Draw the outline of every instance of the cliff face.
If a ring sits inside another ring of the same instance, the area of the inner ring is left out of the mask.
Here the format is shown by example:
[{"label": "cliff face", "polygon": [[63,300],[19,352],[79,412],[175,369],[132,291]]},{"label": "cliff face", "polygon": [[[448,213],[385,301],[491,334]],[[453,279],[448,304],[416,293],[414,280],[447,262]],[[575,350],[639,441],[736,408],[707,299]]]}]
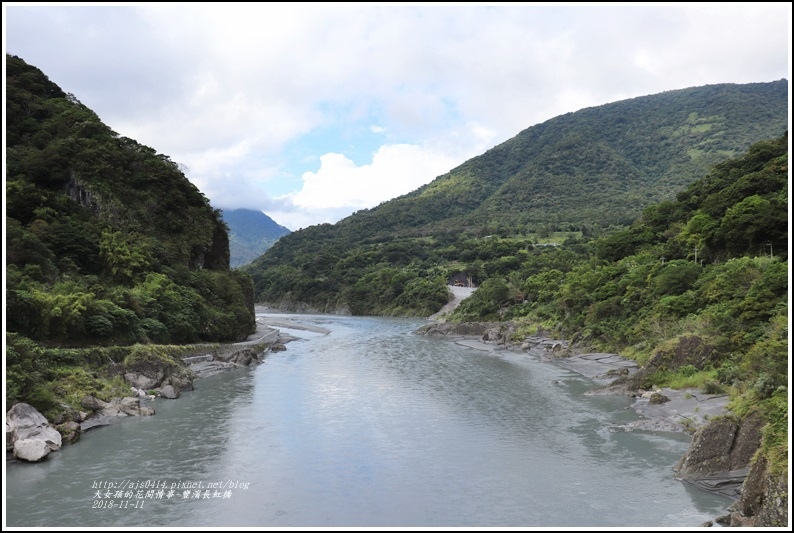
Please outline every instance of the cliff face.
[{"label": "cliff face", "polygon": [[689,449],[676,466],[677,477],[700,488],[738,498],[741,493],[743,483],[754,455],[760,446],[763,421],[759,416],[751,415],[740,421],[727,417],[714,419],[696,431]]},{"label": "cliff face", "polygon": [[766,458],[761,458],[753,463],[743,486],[740,500],[735,504],[730,516],[730,526],[777,527],[789,527],[788,504],[788,479],[784,473],[770,473]]}]

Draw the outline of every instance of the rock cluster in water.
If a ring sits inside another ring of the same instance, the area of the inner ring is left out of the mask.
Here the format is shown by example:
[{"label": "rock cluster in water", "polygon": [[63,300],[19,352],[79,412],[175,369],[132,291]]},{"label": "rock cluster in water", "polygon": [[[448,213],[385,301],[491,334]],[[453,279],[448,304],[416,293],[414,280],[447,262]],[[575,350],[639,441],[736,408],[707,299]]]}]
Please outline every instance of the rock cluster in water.
[{"label": "rock cluster in water", "polygon": [[7,452],[12,452],[15,457],[21,460],[34,462],[42,460],[52,451],[60,450],[62,443],[61,434],[53,427],[41,413],[32,406],[26,403],[16,403],[6,414],[6,442]]}]

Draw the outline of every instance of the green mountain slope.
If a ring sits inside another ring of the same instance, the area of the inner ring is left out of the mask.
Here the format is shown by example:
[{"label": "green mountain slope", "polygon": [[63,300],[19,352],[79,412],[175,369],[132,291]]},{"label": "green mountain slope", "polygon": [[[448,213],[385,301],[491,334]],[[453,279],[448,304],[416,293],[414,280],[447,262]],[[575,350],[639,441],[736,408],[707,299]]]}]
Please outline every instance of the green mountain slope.
[{"label": "green mountain slope", "polygon": [[576,341],[576,345],[597,351],[620,352],[641,364],[639,372],[623,379],[621,385],[631,390],[659,387],[694,388],[706,393],[726,393],[731,399],[732,419],[739,421],[759,417],[765,425],[754,469],[755,480],[768,477],[763,483],[747,481],[742,511],[758,517],[761,526],[786,524],[786,483],[788,466],[789,306],[788,225],[789,197],[788,134],[779,138],[754,144],[743,157],[722,162],[671,200],[647,207],[629,228],[588,242],[570,241],[558,247],[537,248],[493,261],[493,270],[503,260],[516,266],[493,274],[448,317],[452,321],[499,321],[512,325],[505,341],[517,342],[539,331]]},{"label": "green mountain slope", "polygon": [[112,131],[89,109],[50,81],[44,73],[15,56],[7,56],[6,148],[6,291],[7,331],[50,345],[130,344],[136,342],[181,343],[244,339],[254,328],[252,285],[248,275],[230,271],[228,233],[219,213],[168,157]]},{"label": "green mountain slope", "polygon": [[278,224],[263,212],[249,209],[221,210],[222,217],[229,229],[230,267],[235,268],[250,263],[270,247],[282,236],[291,233],[289,229]]},{"label": "green mountain slope", "polygon": [[[570,113],[526,129],[517,136],[468,161],[417,190],[368,210],[359,211],[334,225],[313,226],[287,235],[245,269],[254,278],[257,300],[285,306],[307,304],[318,310],[373,314],[421,314],[435,310],[449,276],[459,271],[482,281],[495,272],[485,272],[481,263],[504,252],[492,243],[476,242],[486,236],[510,237],[514,241],[501,243],[509,249],[527,248],[537,238],[557,231],[597,234],[630,224],[649,205],[668,199],[706,173],[713,164],[744,152],[752,143],[781,135],[787,128],[788,81],[742,85],[724,84],[665,92]],[[421,295],[414,292],[422,279]]]}]

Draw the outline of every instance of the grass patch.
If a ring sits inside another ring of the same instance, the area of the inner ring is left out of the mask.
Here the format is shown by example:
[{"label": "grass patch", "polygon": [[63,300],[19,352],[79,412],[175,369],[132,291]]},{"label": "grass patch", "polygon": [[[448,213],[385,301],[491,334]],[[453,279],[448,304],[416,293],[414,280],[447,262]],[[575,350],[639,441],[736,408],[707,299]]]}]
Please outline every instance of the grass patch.
[{"label": "grass patch", "polygon": [[621,356],[634,361],[640,366],[644,366],[651,354],[651,351],[643,344],[625,347],[620,353]]},{"label": "grass patch", "polygon": [[184,366],[181,358],[192,351],[190,347],[171,345],[149,345],[137,344],[132,346],[124,359],[124,365],[128,367],[143,366],[167,367]]},{"label": "grass patch", "polygon": [[706,387],[708,382],[716,380],[716,370],[709,370],[707,371],[697,371],[693,373],[687,372],[670,372],[667,384],[671,389],[695,388],[702,390]]},{"label": "grass patch", "polygon": [[684,371],[672,371],[665,369],[660,369],[653,372],[646,377],[643,384],[646,388],[650,388],[652,385],[658,387],[666,387],[677,390],[684,389],[698,389],[708,394],[717,394],[724,393],[725,389],[720,386],[718,393],[714,387],[719,385],[716,380],[716,370],[705,370],[692,372],[689,368],[683,367]]},{"label": "grass patch", "polygon": [[56,379],[52,382],[51,389],[59,400],[76,409],[80,409],[81,401],[87,394],[108,402],[112,397],[125,396],[129,394],[129,386],[125,383],[120,375],[107,378],[101,376],[99,371],[93,371],[84,367],[63,367],[55,369]]},{"label": "grass patch", "polygon": [[779,474],[786,473],[788,469],[788,407],[787,390],[781,388],[773,394],[771,398],[763,401],[761,405],[762,412],[768,421],[767,425],[762,429],[762,438],[761,453],[766,456],[768,463],[768,469],[771,474]]}]

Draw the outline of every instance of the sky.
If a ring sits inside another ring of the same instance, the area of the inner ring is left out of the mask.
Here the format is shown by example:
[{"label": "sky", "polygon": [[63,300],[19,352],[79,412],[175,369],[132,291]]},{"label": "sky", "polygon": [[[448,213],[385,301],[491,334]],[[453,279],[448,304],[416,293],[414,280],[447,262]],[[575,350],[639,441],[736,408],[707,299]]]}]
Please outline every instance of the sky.
[{"label": "sky", "polygon": [[157,3],[93,5],[7,2],[3,4],[3,50],[42,70],[54,82],[95,112],[112,129],[172,158],[217,209],[256,208],[292,231],[319,223],[334,223],[360,209],[369,208],[413,190],[534,125],[569,112],[639,96],[710,84],[768,82],[790,77],[792,3],[504,3],[500,4],[338,3]]}]

